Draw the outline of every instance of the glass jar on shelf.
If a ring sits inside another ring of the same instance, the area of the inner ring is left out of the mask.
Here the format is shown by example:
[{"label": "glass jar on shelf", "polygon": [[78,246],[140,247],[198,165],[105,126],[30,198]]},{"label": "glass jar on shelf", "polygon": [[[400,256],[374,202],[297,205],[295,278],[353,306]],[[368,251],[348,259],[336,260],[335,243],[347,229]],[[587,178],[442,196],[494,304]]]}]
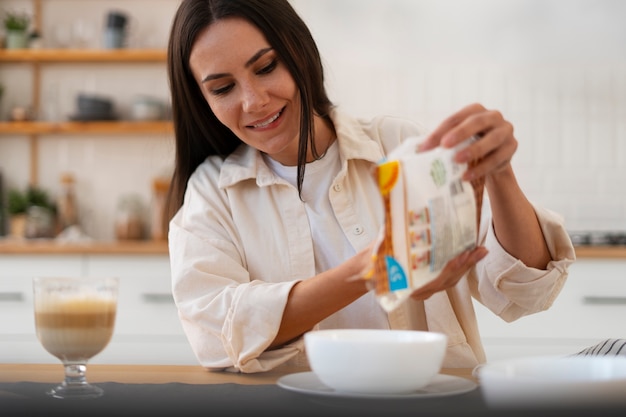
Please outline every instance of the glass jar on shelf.
[{"label": "glass jar on shelf", "polygon": [[57,202],[57,218],[59,229],[62,231],[71,226],[78,225],[78,210],[75,191],[75,177],[70,173],[63,173],[60,178],[61,190]]},{"label": "glass jar on shelf", "polygon": [[115,235],[117,240],[141,240],[144,236],[144,225],[143,206],[140,197],[137,195],[131,194],[122,196],[118,202],[115,223]]},{"label": "glass jar on shelf", "polygon": [[153,197],[151,212],[151,236],[153,240],[167,240],[167,226],[164,218],[166,206],[166,199],[170,184],[169,179],[159,177],[153,180],[152,189],[152,199]]}]

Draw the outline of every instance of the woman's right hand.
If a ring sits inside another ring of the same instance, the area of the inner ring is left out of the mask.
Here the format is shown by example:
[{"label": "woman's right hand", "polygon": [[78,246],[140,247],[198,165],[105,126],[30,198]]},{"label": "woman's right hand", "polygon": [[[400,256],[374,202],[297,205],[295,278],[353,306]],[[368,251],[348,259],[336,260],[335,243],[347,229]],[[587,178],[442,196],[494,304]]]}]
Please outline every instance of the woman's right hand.
[{"label": "woman's right hand", "polygon": [[467,250],[449,261],[438,276],[427,284],[413,292],[410,296],[417,300],[426,300],[436,293],[450,288],[456,285],[459,281],[467,272],[471,268],[479,261],[485,257],[488,252],[485,247],[479,246],[472,250]]}]

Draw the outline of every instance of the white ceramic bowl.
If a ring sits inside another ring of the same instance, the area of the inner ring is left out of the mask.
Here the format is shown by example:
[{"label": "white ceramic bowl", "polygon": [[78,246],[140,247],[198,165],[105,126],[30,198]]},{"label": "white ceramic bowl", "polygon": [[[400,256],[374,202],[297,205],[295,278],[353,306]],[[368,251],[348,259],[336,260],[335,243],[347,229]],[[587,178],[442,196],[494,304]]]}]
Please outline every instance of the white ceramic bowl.
[{"label": "white ceramic bowl", "polygon": [[146,97],[140,97],[136,98],[132,105],[132,113],[131,113],[133,120],[142,121],[158,120],[162,119],[164,111],[164,107],[163,103],[155,99],[150,98]]},{"label": "white ceramic bowl", "polygon": [[431,379],[440,372],[447,345],[447,336],[439,333],[419,331],[384,330],[366,329],[339,329],[314,331],[305,334],[305,348],[311,369],[324,384],[337,391],[367,394],[400,394],[413,392],[427,385]]},{"label": "white ceramic bowl", "polygon": [[492,407],[511,407],[518,408],[595,406],[612,406],[618,404],[626,404],[626,357],[616,356],[571,356],[567,357],[531,357],[500,361],[479,366],[476,371],[483,396],[488,405]]}]

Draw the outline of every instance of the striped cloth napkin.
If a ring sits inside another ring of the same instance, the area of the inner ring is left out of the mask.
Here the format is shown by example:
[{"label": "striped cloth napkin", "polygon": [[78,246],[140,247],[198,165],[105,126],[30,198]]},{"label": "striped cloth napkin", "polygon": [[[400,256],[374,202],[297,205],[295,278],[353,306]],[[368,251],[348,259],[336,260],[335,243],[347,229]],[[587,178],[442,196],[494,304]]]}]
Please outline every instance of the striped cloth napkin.
[{"label": "striped cloth napkin", "polygon": [[613,355],[622,355],[626,356],[626,339],[607,339],[593,346],[588,347],[577,353],[573,356],[583,356],[594,355],[598,356]]}]

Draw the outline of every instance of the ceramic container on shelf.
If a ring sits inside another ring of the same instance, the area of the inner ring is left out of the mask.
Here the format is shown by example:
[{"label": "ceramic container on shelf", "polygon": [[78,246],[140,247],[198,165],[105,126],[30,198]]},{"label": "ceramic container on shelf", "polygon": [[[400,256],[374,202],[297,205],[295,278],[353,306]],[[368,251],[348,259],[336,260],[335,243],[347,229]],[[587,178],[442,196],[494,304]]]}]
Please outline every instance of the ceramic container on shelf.
[{"label": "ceramic container on shelf", "polygon": [[128,17],[124,13],[117,11],[111,11],[107,14],[104,32],[104,47],[107,49],[118,49],[126,46],[127,29]]},{"label": "ceramic container on shelf", "polygon": [[6,34],[6,49],[23,49],[28,47],[29,39],[29,33],[24,30],[8,30]]},{"label": "ceramic container on shelf", "polygon": [[151,121],[163,119],[165,110],[164,103],[155,98],[146,96],[137,96],[132,103],[131,116],[133,120],[140,121]]}]

